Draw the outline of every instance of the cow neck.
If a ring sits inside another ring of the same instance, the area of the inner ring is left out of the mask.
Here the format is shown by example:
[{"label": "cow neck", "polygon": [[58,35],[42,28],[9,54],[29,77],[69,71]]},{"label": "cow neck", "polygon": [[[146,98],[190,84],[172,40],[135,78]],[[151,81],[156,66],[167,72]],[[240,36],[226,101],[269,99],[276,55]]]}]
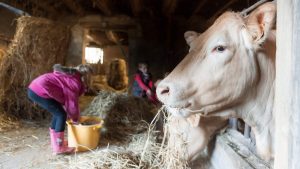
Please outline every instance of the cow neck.
[{"label": "cow neck", "polygon": [[[248,97],[245,102],[237,111],[238,116],[242,118],[245,122],[255,129],[258,132],[262,132],[262,130],[273,130],[273,122],[274,124],[273,115],[274,89],[275,85],[274,81],[275,79],[275,63],[274,58],[275,52],[271,51],[267,52],[262,51],[257,53],[256,57],[257,59],[259,70],[259,80],[256,86],[251,89],[249,93]],[[266,41],[265,46],[272,45],[275,47],[275,42]],[[266,49],[269,50],[271,49]]]}]

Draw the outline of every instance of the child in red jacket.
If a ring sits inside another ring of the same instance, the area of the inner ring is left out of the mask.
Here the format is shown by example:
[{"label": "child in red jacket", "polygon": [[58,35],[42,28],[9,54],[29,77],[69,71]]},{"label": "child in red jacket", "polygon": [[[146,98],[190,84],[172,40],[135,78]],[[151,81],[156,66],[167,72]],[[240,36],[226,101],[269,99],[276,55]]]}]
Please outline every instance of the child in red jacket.
[{"label": "child in red jacket", "polygon": [[148,72],[148,65],[144,63],[139,63],[138,65],[138,69],[134,77],[133,90],[133,95],[139,97],[148,98],[152,103],[157,104],[158,102],[155,91],[152,79],[152,77],[151,73]]}]

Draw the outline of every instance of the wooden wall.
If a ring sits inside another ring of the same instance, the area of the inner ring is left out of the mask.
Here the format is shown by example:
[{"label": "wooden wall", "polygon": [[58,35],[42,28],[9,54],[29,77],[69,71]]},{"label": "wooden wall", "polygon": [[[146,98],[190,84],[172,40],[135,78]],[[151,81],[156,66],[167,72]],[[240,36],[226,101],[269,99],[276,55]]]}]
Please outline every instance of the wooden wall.
[{"label": "wooden wall", "polygon": [[276,143],[275,148],[275,156],[274,169],[300,169],[300,98],[300,32],[300,4],[299,0],[277,0],[277,41],[276,76],[275,103],[276,132],[275,139]]}]

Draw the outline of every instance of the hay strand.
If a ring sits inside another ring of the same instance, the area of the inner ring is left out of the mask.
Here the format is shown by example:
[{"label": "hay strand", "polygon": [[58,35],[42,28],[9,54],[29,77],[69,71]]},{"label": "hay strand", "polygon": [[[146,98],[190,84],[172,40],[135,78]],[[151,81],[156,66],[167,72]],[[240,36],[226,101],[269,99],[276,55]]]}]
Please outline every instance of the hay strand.
[{"label": "hay strand", "polygon": [[100,91],[94,99],[90,105],[82,114],[87,115],[98,116],[104,120],[104,130],[106,130],[104,137],[110,141],[115,140],[120,142],[124,141],[128,141],[128,139],[131,135],[143,132],[147,130],[147,123],[150,123],[153,118],[157,108],[150,104],[147,100],[130,96],[124,93],[116,93],[108,91]]},{"label": "hay strand", "polygon": [[[129,143],[124,145],[120,147],[109,146],[104,149],[100,149],[92,152],[80,155],[77,155],[67,164],[69,168],[91,168],[118,169],[122,168],[137,169],[189,169],[187,161],[183,158],[182,154],[183,154],[182,150],[177,150],[172,147],[168,143],[167,137],[173,133],[169,133],[168,127],[165,128],[165,133],[163,136],[162,142],[157,142],[159,133],[156,129],[156,125],[159,120],[159,118],[164,116],[164,122],[166,127],[170,116],[162,107],[156,115],[150,124],[149,123],[147,131],[137,134],[131,135],[131,139]],[[184,143],[182,149],[185,149]]]}]

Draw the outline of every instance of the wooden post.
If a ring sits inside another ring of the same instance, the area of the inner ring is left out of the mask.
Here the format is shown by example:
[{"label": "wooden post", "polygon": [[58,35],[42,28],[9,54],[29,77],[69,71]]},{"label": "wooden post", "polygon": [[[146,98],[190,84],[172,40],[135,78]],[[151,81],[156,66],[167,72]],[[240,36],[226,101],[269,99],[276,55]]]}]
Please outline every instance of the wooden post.
[{"label": "wooden post", "polygon": [[82,47],[82,64],[85,64],[86,63],[85,56],[85,48],[87,44],[87,42],[86,37],[88,33],[88,29],[86,28],[84,28],[83,33],[83,37],[82,42],[83,40]]},{"label": "wooden post", "polygon": [[275,132],[275,154],[274,169],[300,169],[300,164],[299,160],[300,158],[300,92],[300,51],[299,47],[300,41],[300,2],[297,0],[277,0],[277,36],[276,71],[275,107]]}]

